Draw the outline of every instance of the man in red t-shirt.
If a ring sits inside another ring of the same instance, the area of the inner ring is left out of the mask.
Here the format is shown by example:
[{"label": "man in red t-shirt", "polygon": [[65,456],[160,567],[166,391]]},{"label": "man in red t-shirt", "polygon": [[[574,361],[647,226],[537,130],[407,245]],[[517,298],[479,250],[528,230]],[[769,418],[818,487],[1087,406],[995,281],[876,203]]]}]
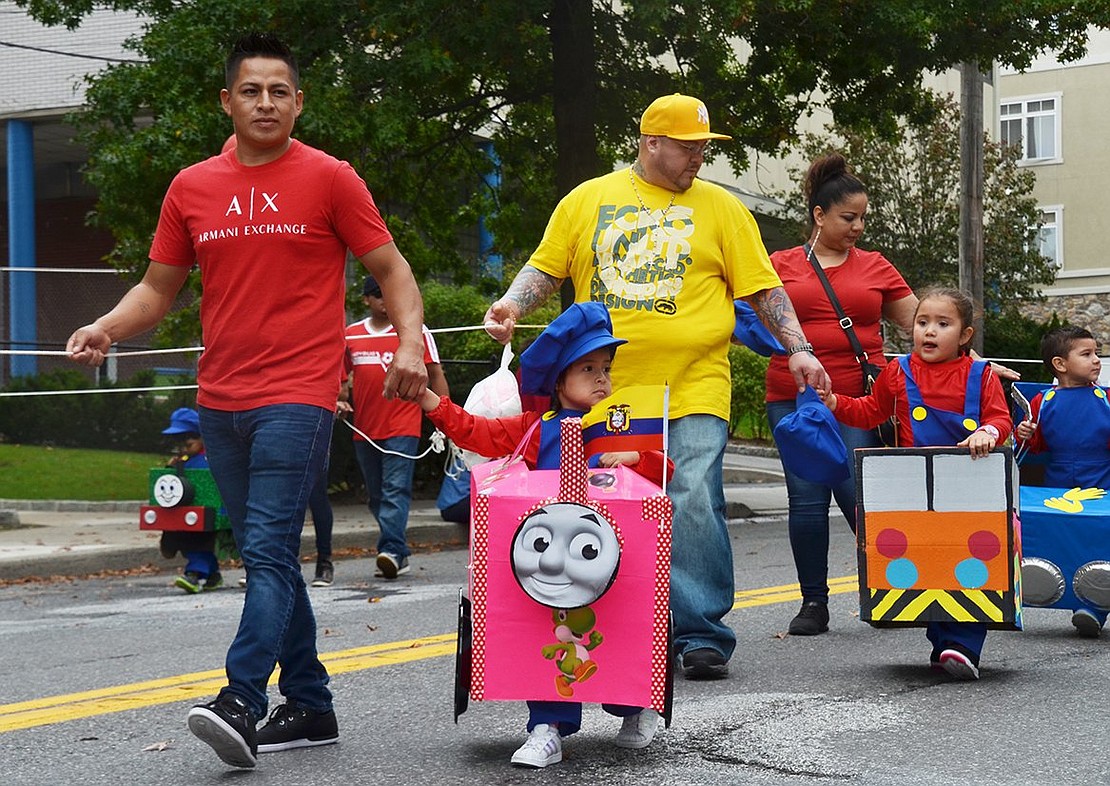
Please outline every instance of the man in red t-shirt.
[{"label": "man in red t-shirt", "polygon": [[[249,580],[239,628],[225,661],[228,684],[214,701],[189,710],[188,727],[228,764],[254,768],[258,753],[337,742],[339,735],[326,671],[317,656],[315,621],[298,558],[306,501],[325,465],[342,373],[345,275],[347,250],[374,274],[392,303],[399,345],[383,386],[385,399],[417,400],[427,387],[420,334],[424,308],[410,266],[395,245],[363,181],[348,164],[290,138],[304,101],[296,62],[287,46],[269,33],[241,37],[227,57],[221,102],[234,127],[236,145],[177,174],[165,196],[145,276],[111,311],[73,333],[66,346],[72,360],[91,366],[102,363],[112,344],[153,328],[168,312],[195,262],[200,267],[203,289],[201,319],[205,348],[198,367],[198,410],[211,468],[228,513]],[[267,714],[267,685],[277,663],[282,667],[279,688],[286,700],[256,733],[256,722]]]},{"label": "man in red t-shirt", "polygon": [[[376,564],[380,575],[392,580],[409,571],[410,552],[406,540],[406,528],[411,499],[413,474],[422,422],[422,411],[416,403],[399,400],[387,400],[382,396],[383,386],[398,347],[398,335],[392,323],[380,285],[372,275],[364,280],[362,301],[370,313],[367,318],[348,325],[345,332],[346,343],[345,368],[349,376],[354,423],[358,431],[354,435],[354,449],[366,484],[369,508],[380,526]],[[448,395],[448,385],[440,364],[437,347],[430,331],[423,326],[424,361],[428,374],[428,387],[441,396]]]}]

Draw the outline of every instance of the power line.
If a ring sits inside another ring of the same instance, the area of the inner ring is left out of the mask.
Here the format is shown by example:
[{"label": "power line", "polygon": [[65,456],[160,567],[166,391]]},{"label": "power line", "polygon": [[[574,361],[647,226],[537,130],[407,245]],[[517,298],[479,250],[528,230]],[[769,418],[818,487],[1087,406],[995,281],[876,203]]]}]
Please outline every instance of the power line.
[{"label": "power line", "polygon": [[4,41],[0,41],[0,46],[62,56],[116,63],[141,64],[145,64],[148,61],[83,54],[27,45],[18,44]]}]

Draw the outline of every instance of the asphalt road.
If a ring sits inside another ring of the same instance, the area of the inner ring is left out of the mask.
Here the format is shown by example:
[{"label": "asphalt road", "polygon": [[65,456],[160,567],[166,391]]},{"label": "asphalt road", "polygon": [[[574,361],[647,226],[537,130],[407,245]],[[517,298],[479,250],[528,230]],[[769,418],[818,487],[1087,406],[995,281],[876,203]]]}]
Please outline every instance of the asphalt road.
[{"label": "asphalt road", "polygon": [[452,721],[453,635],[458,588],[465,582],[465,551],[446,551],[415,556],[412,573],[392,583],[372,578],[369,560],[339,561],[335,587],[312,590],[340,721],[340,745],[264,755],[255,771],[230,770],[185,729],[185,713],[190,705],[208,700],[222,684],[223,655],[236,627],[242,592],[233,588],[191,597],[170,587],[170,574],[16,585],[0,588],[0,755],[5,783],[18,784],[507,784],[529,783],[682,784],[1076,784],[1110,783],[1106,754],[1108,703],[1105,693],[1110,641],[1077,639],[1065,612],[1030,609],[1024,633],[990,633],[978,683],[956,683],[928,669],[924,630],[878,631],[858,622],[853,541],[843,526],[833,539],[832,631],[814,639],[783,635],[798,600],[784,524],[763,523],[735,529],[738,604],[728,619],[740,638],[729,679],[716,682],[677,682],[673,724],[646,751],[623,751],[610,744],[620,722],[588,706],[582,732],[567,740],[565,762],[540,772],[513,769],[507,759],[523,738],[523,705],[474,702],[456,726]]}]

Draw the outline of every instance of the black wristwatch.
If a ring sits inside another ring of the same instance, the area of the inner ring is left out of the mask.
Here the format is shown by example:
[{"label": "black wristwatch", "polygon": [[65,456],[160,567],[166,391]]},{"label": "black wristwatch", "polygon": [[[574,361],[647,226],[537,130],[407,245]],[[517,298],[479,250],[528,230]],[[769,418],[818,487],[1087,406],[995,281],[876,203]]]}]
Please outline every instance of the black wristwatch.
[{"label": "black wristwatch", "polygon": [[802,342],[804,343],[794,344],[787,348],[787,355],[790,356],[802,352],[809,352],[811,355],[814,354],[814,349],[812,344],[808,342]]}]

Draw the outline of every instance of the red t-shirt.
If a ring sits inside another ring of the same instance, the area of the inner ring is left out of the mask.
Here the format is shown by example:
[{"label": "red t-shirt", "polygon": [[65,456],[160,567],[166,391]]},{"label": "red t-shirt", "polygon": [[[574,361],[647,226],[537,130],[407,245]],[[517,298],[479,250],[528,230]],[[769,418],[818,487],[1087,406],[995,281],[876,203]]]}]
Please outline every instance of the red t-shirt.
[{"label": "red t-shirt", "polygon": [[[873,428],[893,414],[897,415],[899,427],[898,444],[902,446],[915,446],[905,389],[905,376],[899,363],[891,361],[877,378],[871,395],[859,399],[837,394],[836,419],[850,426],[866,429]],[[964,356],[942,363],[926,363],[915,355],[910,355],[910,368],[925,404],[935,409],[963,414],[971,358]],[[1009,410],[1001,383],[988,364],[983,373],[980,402],[979,425],[992,425],[999,431],[999,444],[1005,441],[1012,428]]]},{"label": "red t-shirt", "polygon": [[[377,440],[398,436],[420,436],[422,412],[418,404],[397,399],[385,399],[382,394],[386,373],[399,346],[399,339],[392,324],[381,330],[374,329],[368,318],[347,326],[345,333],[346,351],[344,358],[344,369],[351,375],[354,416],[354,425],[371,438]],[[425,349],[424,364],[439,364],[440,360],[434,338],[426,326],[422,326]],[[365,441],[356,431],[353,436],[355,441]]]},{"label": "red t-shirt", "polygon": [[[833,392],[856,396],[863,394],[862,372],[855,358],[855,354],[823,287],[806,256],[802,246],[773,253],[770,258],[791,300],[806,338],[814,346],[816,355],[831,378]],[[853,320],[855,332],[870,362],[881,367],[886,363],[880,330],[883,305],[913,295],[912,290],[892,264],[879,253],[853,248],[844,264],[824,270],[845,312]],[[766,401],[793,400],[797,391],[785,356],[776,355],[771,358],[766,376]]]},{"label": "red t-shirt", "polygon": [[250,167],[238,163],[233,150],[187,168],[177,175],[166,194],[150,254],[153,261],[178,266],[200,265],[203,289],[200,314],[205,348],[198,366],[199,405],[235,412],[272,404],[297,403],[334,409],[342,374],[346,250],[358,257],[393,240],[365,184],[350,165],[294,140],[286,153],[271,163]]}]

